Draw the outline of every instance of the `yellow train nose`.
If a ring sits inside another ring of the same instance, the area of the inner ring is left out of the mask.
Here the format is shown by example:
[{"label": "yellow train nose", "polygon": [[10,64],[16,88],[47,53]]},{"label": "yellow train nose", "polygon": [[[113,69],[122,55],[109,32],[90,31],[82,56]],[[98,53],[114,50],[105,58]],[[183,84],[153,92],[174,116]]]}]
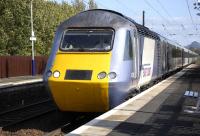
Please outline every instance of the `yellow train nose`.
[{"label": "yellow train nose", "polygon": [[85,82],[67,81],[55,81],[57,80],[51,81],[50,79],[49,83],[50,89],[51,87],[51,92],[55,101],[57,105],[61,111],[68,111],[87,112],[103,112],[108,110],[109,108],[108,83],[109,82],[103,82],[99,83],[95,82],[91,82],[85,81]]},{"label": "yellow train nose", "polygon": [[[109,84],[109,80],[107,77],[103,79],[98,78],[98,74],[104,71],[108,73],[110,69],[110,63],[111,53],[109,52],[85,53],[87,52],[79,53],[72,53],[58,52],[55,59],[51,70],[53,74],[48,78],[48,85],[54,100],[58,107],[62,111],[66,111],[89,112],[101,112],[109,110],[109,98],[108,94]],[[61,74],[55,74],[55,71],[59,71]]]}]

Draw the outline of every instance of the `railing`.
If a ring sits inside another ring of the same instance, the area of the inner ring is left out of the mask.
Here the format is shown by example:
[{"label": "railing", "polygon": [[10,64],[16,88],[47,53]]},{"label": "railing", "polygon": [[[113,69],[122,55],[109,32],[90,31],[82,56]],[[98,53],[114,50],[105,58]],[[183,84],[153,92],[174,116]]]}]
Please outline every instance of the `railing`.
[{"label": "railing", "polygon": [[[10,77],[23,76],[30,75],[32,74],[31,61],[31,56],[0,56],[0,78],[6,78]],[[35,57],[36,69],[36,74],[43,74],[43,72],[44,72],[48,57],[44,56],[37,56]]]}]

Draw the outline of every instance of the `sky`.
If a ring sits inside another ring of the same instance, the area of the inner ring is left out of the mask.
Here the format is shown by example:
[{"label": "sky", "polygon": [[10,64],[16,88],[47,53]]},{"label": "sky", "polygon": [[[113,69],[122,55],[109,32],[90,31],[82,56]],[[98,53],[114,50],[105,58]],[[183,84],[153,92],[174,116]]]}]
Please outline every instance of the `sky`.
[{"label": "sky", "polygon": [[[145,13],[145,26],[154,31],[169,39],[178,43],[182,45],[182,46],[186,46],[194,41],[200,42],[200,16],[197,15],[198,11],[198,10],[194,9],[194,7],[193,3],[197,2],[199,0],[93,0],[97,3],[98,7],[97,8],[114,10],[134,19],[137,23],[142,24],[142,12],[144,9]],[[87,5],[88,1],[89,0],[83,0],[86,5]],[[64,1],[62,0],[56,0],[57,2]],[[64,0],[65,1],[69,2],[72,0]]]}]

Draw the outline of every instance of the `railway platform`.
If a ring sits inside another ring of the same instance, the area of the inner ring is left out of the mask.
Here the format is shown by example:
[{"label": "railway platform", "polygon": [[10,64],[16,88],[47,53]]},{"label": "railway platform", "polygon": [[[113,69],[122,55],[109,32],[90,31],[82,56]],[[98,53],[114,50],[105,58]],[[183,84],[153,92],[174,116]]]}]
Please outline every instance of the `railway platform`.
[{"label": "railway platform", "polygon": [[160,136],[167,135],[173,136],[175,135],[194,136],[200,135],[200,75],[200,66],[193,64],[173,75],[141,93],[131,99],[100,116],[96,118],[66,135],[73,136],[81,135],[88,136],[117,136],[140,135],[146,135],[150,136],[156,135]]},{"label": "railway platform", "polygon": [[38,76],[22,76],[16,77],[4,78],[0,79],[0,89],[11,87],[13,87],[17,86],[30,84],[35,83],[39,83],[43,81],[42,78],[42,76],[40,75],[36,75]]}]

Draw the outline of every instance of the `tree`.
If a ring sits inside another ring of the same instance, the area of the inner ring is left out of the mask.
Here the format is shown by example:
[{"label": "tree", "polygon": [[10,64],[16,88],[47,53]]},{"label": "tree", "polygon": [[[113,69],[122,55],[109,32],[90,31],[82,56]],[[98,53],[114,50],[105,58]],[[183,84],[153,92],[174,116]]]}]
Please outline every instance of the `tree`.
[{"label": "tree", "polygon": [[[0,43],[0,55],[31,55],[31,43],[30,39],[31,34],[30,11],[30,4],[31,0],[0,0],[0,36],[1,34]],[[34,25],[33,25],[36,38],[35,47],[36,55],[48,55],[51,47],[56,29],[59,24],[70,17],[86,9],[86,6],[82,0],[75,0],[70,4],[64,1],[62,3],[58,3],[54,1],[40,0],[33,0],[33,21]],[[97,7],[93,0],[91,0],[89,8],[95,8]]]},{"label": "tree", "polygon": [[[1,34],[0,43],[0,55],[31,55],[31,42],[29,39],[31,35],[30,12],[30,0],[11,0],[7,1],[0,1],[0,36]],[[33,0],[33,9],[34,29],[37,40],[35,43],[35,48],[37,55],[48,55],[50,50],[56,28],[60,23],[76,13],[77,13],[73,6],[65,2],[61,3],[57,3],[53,1],[37,0]]]},{"label": "tree", "polygon": [[74,0],[73,3],[73,8],[74,8],[76,12],[80,12],[85,10],[86,9],[86,5],[84,4],[83,0]]},{"label": "tree", "polygon": [[9,55],[13,55],[17,54],[24,55],[24,54],[28,47],[24,45],[27,45],[27,40],[25,40],[27,37],[28,32],[29,34],[28,26],[29,28],[29,18],[26,13],[28,13],[29,9],[28,4],[28,0],[19,0],[17,1],[11,0],[9,1],[4,1],[0,3],[0,32],[2,36],[1,40],[0,38],[1,48],[1,54]]},{"label": "tree", "polygon": [[89,9],[97,9],[98,8],[97,5],[94,1],[95,0],[89,0]]}]

